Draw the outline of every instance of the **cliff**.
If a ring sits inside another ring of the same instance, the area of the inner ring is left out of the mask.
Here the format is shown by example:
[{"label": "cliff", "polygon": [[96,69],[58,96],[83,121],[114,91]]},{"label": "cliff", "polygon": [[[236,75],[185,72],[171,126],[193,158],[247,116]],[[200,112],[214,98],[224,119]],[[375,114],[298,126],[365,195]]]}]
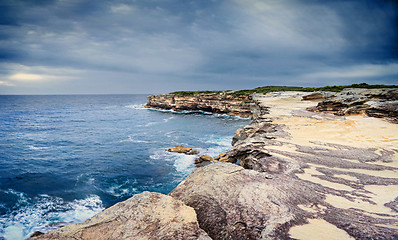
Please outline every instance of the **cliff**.
[{"label": "cliff", "polygon": [[[230,163],[217,162],[196,169],[168,195],[144,193],[114,206],[81,224],[71,225],[37,237],[35,239],[256,239],[398,239],[398,130],[396,125],[378,118],[371,118],[360,115],[347,115],[341,116],[321,111],[307,111],[322,105],[318,97],[313,96],[308,100],[302,100],[308,93],[290,92],[262,95],[254,94],[252,100],[252,123],[237,131],[232,140],[233,148],[224,156]],[[178,110],[205,110],[197,108],[204,101],[218,101],[226,96],[188,96],[162,95],[149,97],[148,105]],[[211,103],[211,106],[223,106],[225,103]],[[229,112],[240,112],[230,108]]]},{"label": "cliff", "polygon": [[248,95],[244,95],[236,96],[228,94],[224,92],[218,93],[198,93],[190,95],[166,94],[149,96],[147,101],[146,107],[150,108],[167,109],[171,109],[177,111],[189,110],[190,111],[202,111],[214,113],[225,114],[236,116],[249,117],[251,114],[250,105],[251,107],[251,97]]}]

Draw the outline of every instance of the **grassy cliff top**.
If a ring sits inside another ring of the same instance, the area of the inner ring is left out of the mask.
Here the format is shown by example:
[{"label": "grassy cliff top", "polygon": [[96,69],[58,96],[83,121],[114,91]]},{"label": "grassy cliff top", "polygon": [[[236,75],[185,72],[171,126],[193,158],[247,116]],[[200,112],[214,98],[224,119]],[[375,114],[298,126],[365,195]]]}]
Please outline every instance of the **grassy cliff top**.
[{"label": "grassy cliff top", "polygon": [[346,88],[363,88],[367,89],[388,88],[398,88],[398,85],[369,85],[365,83],[358,84],[346,85],[336,86],[314,87],[305,87],[283,86],[270,86],[258,87],[253,89],[249,89],[233,91],[229,90],[223,91],[178,91],[170,93],[181,96],[191,96],[197,94],[202,94],[223,93],[237,96],[242,95],[247,95],[255,93],[263,93],[283,91],[301,91],[305,92],[324,91],[339,92]]}]

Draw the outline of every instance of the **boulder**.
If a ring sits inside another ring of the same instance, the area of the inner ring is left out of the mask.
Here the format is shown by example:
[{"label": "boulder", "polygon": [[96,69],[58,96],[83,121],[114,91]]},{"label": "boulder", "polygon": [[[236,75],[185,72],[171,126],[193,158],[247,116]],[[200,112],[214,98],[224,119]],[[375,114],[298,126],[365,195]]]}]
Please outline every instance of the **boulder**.
[{"label": "boulder", "polygon": [[[292,209],[297,207],[287,202],[290,201],[297,203],[302,202],[299,196],[294,193],[298,191],[306,191],[306,187],[301,188],[293,182],[288,181],[290,185],[286,185],[283,178],[277,179],[268,179],[266,174],[250,170],[247,170],[237,165],[229,163],[215,163],[197,169],[173,190],[169,195],[181,200],[196,210],[200,227],[206,231],[212,239],[259,239],[263,236],[266,239],[280,239],[284,237],[278,234],[278,228],[288,224],[304,220],[296,219]],[[281,189],[284,188],[293,189],[297,186],[297,190],[290,194],[294,199],[289,199],[290,193]],[[316,193],[309,193],[313,199],[317,199]],[[278,186],[286,186],[281,188]]]},{"label": "boulder", "polygon": [[173,240],[178,239],[182,240],[189,239],[195,239],[210,240],[209,236],[199,227],[194,209],[185,205],[184,203],[171,197],[158,193],[144,192],[134,196],[127,200],[116,204],[82,223],[69,225],[52,231],[48,233],[30,238],[36,240],[56,240],[88,239],[92,240],[129,239],[166,239]]},{"label": "boulder", "polygon": [[191,151],[193,149],[189,147],[185,147],[180,145],[175,145],[177,146],[168,149],[169,152],[185,153],[187,153]]},{"label": "boulder", "polygon": [[321,93],[317,92],[315,93],[313,93],[302,97],[303,100],[324,100],[325,98]]},{"label": "boulder", "polygon": [[221,162],[228,162],[235,163],[236,161],[236,159],[230,158],[227,156],[223,156],[225,157],[222,157],[218,160]]},{"label": "boulder", "polygon": [[213,161],[213,158],[211,156],[207,155],[203,155],[201,156],[197,159],[195,161],[196,165],[197,164],[204,162],[209,162]]}]

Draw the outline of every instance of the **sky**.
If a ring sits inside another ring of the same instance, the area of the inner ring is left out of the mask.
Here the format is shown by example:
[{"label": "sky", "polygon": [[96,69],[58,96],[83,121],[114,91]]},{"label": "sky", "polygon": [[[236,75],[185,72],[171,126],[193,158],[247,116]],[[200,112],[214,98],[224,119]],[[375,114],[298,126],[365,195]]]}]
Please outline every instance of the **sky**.
[{"label": "sky", "polygon": [[393,0],[184,0],[0,0],[0,94],[112,94],[163,93],[181,90],[225,90],[246,89],[269,85],[302,86],[319,86],[348,84],[365,82],[369,84],[398,84],[398,2]]}]

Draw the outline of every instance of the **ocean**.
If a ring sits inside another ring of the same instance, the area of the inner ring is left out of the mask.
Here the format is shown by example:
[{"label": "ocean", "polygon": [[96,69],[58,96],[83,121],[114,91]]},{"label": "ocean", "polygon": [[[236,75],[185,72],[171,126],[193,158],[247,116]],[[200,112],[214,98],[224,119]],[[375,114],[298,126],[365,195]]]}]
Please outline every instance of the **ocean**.
[{"label": "ocean", "polygon": [[231,148],[232,137],[237,129],[249,123],[249,119],[199,112],[161,110],[149,109],[143,107],[146,102],[146,95],[91,95],[9,96],[2,95],[0,99],[0,239],[14,240],[27,238],[36,231],[46,232],[59,226],[83,221],[110,206],[143,191],[152,191],[167,194],[174,188],[195,168],[193,161],[197,156],[167,152],[168,148],[177,145],[189,146],[201,150],[201,154],[207,154],[214,157]]}]

